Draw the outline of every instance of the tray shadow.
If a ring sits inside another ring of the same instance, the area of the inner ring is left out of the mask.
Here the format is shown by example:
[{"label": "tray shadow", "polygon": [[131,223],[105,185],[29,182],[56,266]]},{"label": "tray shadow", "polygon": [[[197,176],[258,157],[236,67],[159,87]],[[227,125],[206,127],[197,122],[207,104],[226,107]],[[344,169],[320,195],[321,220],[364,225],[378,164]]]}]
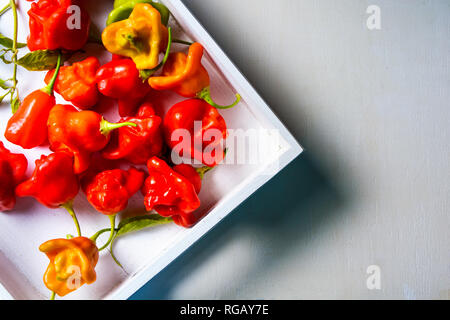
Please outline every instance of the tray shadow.
[{"label": "tray shadow", "polygon": [[[217,288],[215,297],[220,299],[229,298],[228,293],[239,289],[243,283],[253,283],[252,277],[256,281],[263,274],[276,267],[278,262],[294,251],[302,250],[311,235],[323,232],[325,228],[346,202],[346,196],[337,189],[321,171],[310,154],[305,152],[269,182],[236,209],[224,220],[149,282],[129,299],[135,300],[146,299],[170,299],[173,291],[177,285],[190,277],[199,267],[232,241],[246,232],[250,232],[253,238],[260,240],[259,246],[264,246],[264,257],[255,257],[243,270],[239,263],[229,273],[236,275],[227,281],[226,288]],[[227,266],[233,268],[231,264]]]}]

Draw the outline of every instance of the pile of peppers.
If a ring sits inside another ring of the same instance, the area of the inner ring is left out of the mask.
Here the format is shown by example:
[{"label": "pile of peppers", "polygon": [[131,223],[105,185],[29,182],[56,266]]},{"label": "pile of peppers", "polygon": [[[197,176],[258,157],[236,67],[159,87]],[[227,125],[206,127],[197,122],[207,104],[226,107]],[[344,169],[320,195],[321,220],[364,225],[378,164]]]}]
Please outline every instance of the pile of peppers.
[{"label": "pile of peppers", "polygon": [[[225,156],[224,142],[227,138],[227,125],[219,110],[235,107],[240,101],[239,93],[232,104],[225,106],[215,103],[211,97],[209,73],[202,63],[204,49],[202,44],[173,39],[169,24],[170,12],[164,5],[148,0],[116,0],[101,36],[103,48],[111,54],[111,60],[103,65],[95,55],[69,63],[63,61],[64,53],[82,50],[88,42],[91,26],[90,17],[81,0],[32,0],[29,16],[29,34],[27,44],[30,51],[43,50],[55,50],[59,53],[56,69],[48,70],[42,89],[35,90],[24,98],[18,109],[9,119],[4,135],[10,146],[18,149],[49,148],[48,152],[35,161],[34,171],[27,176],[28,162],[24,154],[11,152],[0,141],[0,211],[12,211],[20,198],[30,197],[52,210],[66,210],[74,221],[76,236],[50,240],[40,245],[39,249],[51,260],[44,275],[44,282],[54,299],[56,295],[63,297],[85,284],[94,283],[97,277],[95,270],[101,251],[109,246],[113,257],[112,245],[116,238],[127,232],[170,222],[185,228],[194,227],[205,215],[199,196],[206,173],[221,163]],[[110,225],[89,237],[84,236],[74,208],[74,201],[81,191],[95,211],[109,218]],[[128,209],[130,200],[139,193],[143,196],[141,204],[142,211],[138,216],[124,219],[117,225],[117,216]],[[113,101],[120,118],[115,122],[107,121],[100,111],[99,104],[106,99]],[[69,28],[70,7],[78,6],[80,15],[77,28]],[[172,106],[160,106],[164,93],[173,98],[174,93],[179,96],[179,102]],[[109,233],[109,239],[101,246],[97,244],[103,233]],[[180,142],[178,132],[188,133],[189,139]],[[74,265],[78,271],[77,286],[73,284]],[[186,163],[175,164],[174,155],[182,157]],[[65,100],[64,104],[56,103],[55,93]],[[173,42],[179,42],[181,50],[173,51]],[[216,132],[213,139],[206,138],[210,129]]]}]

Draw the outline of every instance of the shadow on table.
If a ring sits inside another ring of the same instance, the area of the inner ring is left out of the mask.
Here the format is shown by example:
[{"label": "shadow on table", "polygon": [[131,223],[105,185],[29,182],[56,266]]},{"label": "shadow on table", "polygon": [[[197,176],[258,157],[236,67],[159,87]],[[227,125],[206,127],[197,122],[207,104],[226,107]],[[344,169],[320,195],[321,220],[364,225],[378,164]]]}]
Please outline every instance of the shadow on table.
[{"label": "shadow on table", "polygon": [[[236,276],[228,286],[242,286],[241,280],[247,280],[259,273],[275,267],[277,262],[294,250],[302,250],[302,243],[313,234],[317,233],[337,214],[345,199],[344,195],[339,193],[335,187],[331,185],[317,167],[313,158],[306,151],[273,179],[235,210],[222,222],[195,244],[185,253],[178,258],[130,298],[133,299],[169,299],[173,288],[197,270],[199,265],[226,246],[237,230],[252,230],[261,234],[262,245],[268,245],[270,250],[273,254],[258,260],[254,265],[242,270],[235,270]],[[224,298],[219,289],[218,298]]]}]

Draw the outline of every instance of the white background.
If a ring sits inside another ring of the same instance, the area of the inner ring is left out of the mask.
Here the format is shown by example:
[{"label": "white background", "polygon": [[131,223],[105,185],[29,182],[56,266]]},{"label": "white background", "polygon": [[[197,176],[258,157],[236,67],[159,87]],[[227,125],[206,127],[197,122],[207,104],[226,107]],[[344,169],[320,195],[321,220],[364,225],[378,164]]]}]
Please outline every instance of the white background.
[{"label": "white background", "polygon": [[[222,298],[351,299],[448,299],[450,294],[450,128],[450,2],[446,0],[279,0],[184,0],[187,5],[307,150],[303,156],[248,201],[229,218],[137,293],[133,298],[194,299]],[[369,31],[366,26],[368,5],[378,5],[381,9],[381,30]],[[381,290],[368,290],[366,268],[377,264],[381,269]]]}]

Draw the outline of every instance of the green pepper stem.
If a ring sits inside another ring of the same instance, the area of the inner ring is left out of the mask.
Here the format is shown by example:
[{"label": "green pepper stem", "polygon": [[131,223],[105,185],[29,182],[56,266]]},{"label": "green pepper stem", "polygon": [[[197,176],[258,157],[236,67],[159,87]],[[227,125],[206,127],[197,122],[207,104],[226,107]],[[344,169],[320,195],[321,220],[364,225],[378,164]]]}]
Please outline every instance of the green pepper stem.
[{"label": "green pepper stem", "polygon": [[116,257],[115,256],[113,250],[113,245],[115,237],[112,242],[111,240],[110,247],[110,252],[111,256],[116,264],[121,268],[123,269],[123,267]]},{"label": "green pepper stem", "polygon": [[[198,174],[199,174],[201,179],[203,180],[205,174],[214,169],[215,167],[204,166],[195,169]],[[223,159],[225,159],[226,156],[228,151],[228,148],[225,148],[224,151],[224,155]]]},{"label": "green pepper stem", "polygon": [[51,294],[50,300],[55,300],[56,294],[53,290]]},{"label": "green pepper stem", "polygon": [[100,127],[100,131],[102,134],[106,136],[107,135],[112,131],[126,126],[137,127],[137,124],[135,123],[129,122],[115,123],[111,123],[104,119],[104,118],[101,120]]},{"label": "green pepper stem", "polygon": [[11,5],[9,2],[4,8],[0,10],[0,16],[1,16],[10,9],[11,9]]},{"label": "green pepper stem", "polygon": [[192,42],[187,41],[179,39],[173,39],[172,42],[175,43],[187,45],[189,46],[193,44]]},{"label": "green pepper stem", "polygon": [[200,176],[203,181],[203,179],[205,174],[215,168],[212,167],[204,166],[203,167],[197,168],[195,169]]},{"label": "green pepper stem", "polygon": [[211,97],[210,88],[211,87],[207,87],[205,88],[197,94],[197,98],[201,99],[205,101],[212,106],[218,109],[228,109],[232,108],[237,105],[240,101],[241,100],[241,96],[238,94],[236,94],[236,99],[234,103],[230,105],[226,106],[219,105],[215,103]]},{"label": "green pepper stem", "polygon": [[65,204],[64,204],[60,206],[64,208],[68,211],[72,218],[75,224],[77,231],[78,237],[81,237],[81,231],[79,223],[74,210],[72,201],[70,201]]},{"label": "green pepper stem", "polygon": [[62,56],[60,52],[58,56],[57,65],[55,71],[52,78],[47,86],[42,89],[41,90],[46,93],[50,96],[54,95],[53,94],[54,85],[55,85],[59,72],[61,65]]},{"label": "green pepper stem", "polygon": [[163,59],[156,67],[152,69],[140,70],[140,76],[144,82],[157,71],[162,67],[164,66],[167,61],[170,54],[170,52],[172,44],[172,30],[169,26],[168,31],[168,42],[164,58]]},{"label": "green pepper stem", "polygon": [[[103,234],[104,233],[111,231],[111,229],[109,228],[104,228],[106,229],[102,229],[97,232],[91,237],[89,238],[94,242],[96,242],[99,236]],[[117,232],[119,229],[116,228],[115,231]]]},{"label": "green pepper stem", "polygon": [[[13,52],[12,60],[13,64],[14,62],[13,71],[13,76],[12,78],[13,84],[11,92],[11,101],[12,113],[15,113],[17,111],[13,102],[14,100],[14,94],[16,93],[17,89],[17,48],[18,26],[18,20],[17,7],[15,1],[16,0],[10,0],[9,5],[13,11],[14,23],[14,31],[12,54]],[[17,99],[18,97],[18,92],[17,94]]]},{"label": "green pepper stem", "polygon": [[114,237],[115,233],[115,221],[116,215],[110,215],[109,217],[111,225],[110,234],[110,236],[107,242],[100,248],[99,247],[99,251],[101,251],[108,247],[109,243],[110,244]]}]

